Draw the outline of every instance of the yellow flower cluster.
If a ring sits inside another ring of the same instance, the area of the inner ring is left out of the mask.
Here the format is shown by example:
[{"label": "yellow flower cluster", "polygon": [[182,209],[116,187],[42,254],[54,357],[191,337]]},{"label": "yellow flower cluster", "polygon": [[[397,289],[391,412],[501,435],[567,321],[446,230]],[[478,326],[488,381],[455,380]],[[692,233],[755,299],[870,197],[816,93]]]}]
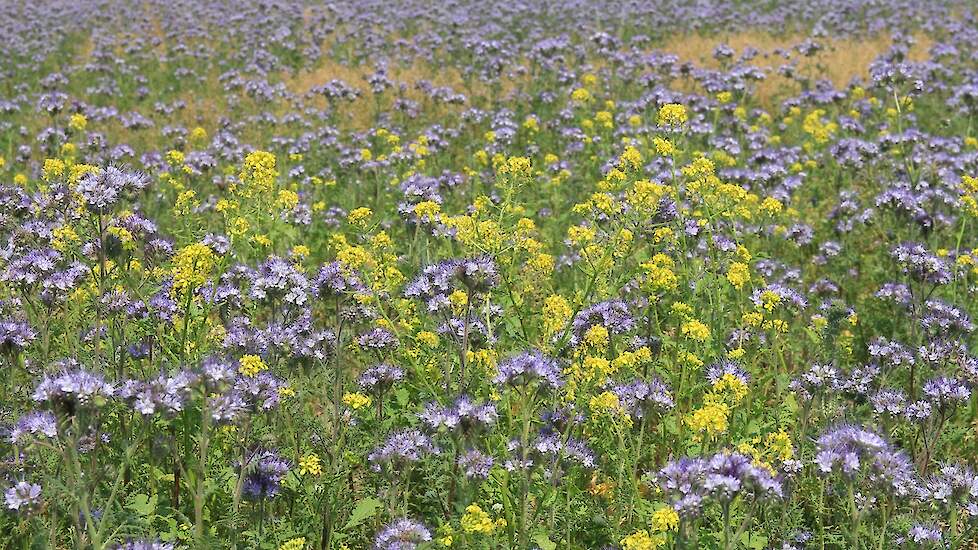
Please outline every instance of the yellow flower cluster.
[{"label": "yellow flower cluster", "polygon": [[961,185],[963,194],[961,198],[963,208],[965,212],[971,216],[978,218],[978,178],[972,177],[967,175],[963,175]]},{"label": "yellow flower cluster", "polygon": [[269,193],[273,190],[279,174],[276,168],[276,158],[272,153],[261,151],[254,151],[246,156],[243,169],[239,175],[243,195],[250,198]]},{"label": "yellow flower cluster", "polygon": [[671,103],[665,105],[658,111],[657,120],[659,126],[678,126],[684,124],[688,119],[686,108],[682,104]]},{"label": "yellow flower cluster", "polygon": [[657,532],[663,532],[678,529],[679,519],[678,513],[670,506],[660,508],[654,512],[651,519],[652,529]]},{"label": "yellow flower cluster", "polygon": [[306,547],[306,539],[303,537],[297,537],[299,538],[294,538],[287,541],[280,546],[278,550],[304,550]]},{"label": "yellow flower cluster", "polygon": [[372,398],[362,393],[355,392],[353,393],[346,393],[342,399],[343,403],[352,410],[357,410],[370,406],[372,402]]},{"label": "yellow flower cluster", "polygon": [[654,550],[664,546],[666,544],[666,540],[664,536],[660,534],[654,535],[650,535],[648,531],[643,529],[636,532],[626,537],[619,542],[623,550]]},{"label": "yellow flower cluster", "polygon": [[750,281],[751,277],[749,266],[747,264],[740,262],[734,262],[729,267],[726,276],[727,280],[738,290],[742,290],[746,284]]},{"label": "yellow flower cluster", "polygon": [[314,454],[309,454],[300,458],[298,462],[299,470],[300,475],[320,476],[323,472],[322,462],[319,456]]},{"label": "yellow flower cluster", "polygon": [[507,523],[504,519],[500,518],[494,521],[482,508],[475,504],[471,504],[466,507],[465,512],[460,521],[461,527],[465,533],[471,534],[492,535],[497,529],[505,527]]},{"label": "yellow flower cluster", "polygon": [[192,291],[204,284],[210,277],[216,263],[216,256],[210,247],[202,243],[195,243],[182,248],[174,255],[173,264],[173,283],[172,290],[175,295],[182,296],[185,292]]},{"label": "yellow flower cluster", "polygon": [[651,292],[657,298],[659,294],[677,289],[679,280],[673,270],[675,263],[670,257],[662,253],[654,254],[652,259],[641,264],[642,269],[645,271],[644,288]]},{"label": "yellow flower cluster", "polygon": [[244,355],[239,361],[239,366],[238,371],[243,375],[249,377],[254,377],[261,372],[268,369],[268,367],[258,355]]}]

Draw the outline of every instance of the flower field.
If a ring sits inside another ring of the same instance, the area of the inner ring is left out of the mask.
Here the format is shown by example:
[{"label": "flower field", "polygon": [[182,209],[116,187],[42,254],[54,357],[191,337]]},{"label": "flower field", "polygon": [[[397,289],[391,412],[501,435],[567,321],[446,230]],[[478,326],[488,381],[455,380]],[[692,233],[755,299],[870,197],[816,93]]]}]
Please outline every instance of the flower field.
[{"label": "flower field", "polygon": [[548,1],[298,0],[37,0],[0,6],[0,550],[335,550],[978,549],[978,93],[978,6],[963,0]]}]

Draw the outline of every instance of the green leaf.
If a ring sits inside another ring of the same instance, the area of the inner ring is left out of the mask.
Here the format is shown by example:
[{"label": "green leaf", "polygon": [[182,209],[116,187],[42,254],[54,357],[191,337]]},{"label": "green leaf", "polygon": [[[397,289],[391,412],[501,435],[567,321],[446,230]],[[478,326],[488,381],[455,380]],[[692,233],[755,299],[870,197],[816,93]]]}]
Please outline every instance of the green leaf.
[{"label": "green leaf", "polygon": [[155,496],[151,498],[148,495],[139,493],[132,496],[126,506],[127,508],[140,515],[145,517],[153,514],[155,510],[157,502],[157,498]]},{"label": "green leaf", "polygon": [[364,521],[374,516],[378,509],[383,505],[380,501],[372,497],[368,497],[358,501],[352,512],[349,520],[343,530],[347,530],[360,524]]},{"label": "green leaf", "polygon": [[549,538],[546,533],[536,533],[533,538],[533,542],[539,546],[541,550],[556,550],[557,546],[556,543],[552,542]]}]

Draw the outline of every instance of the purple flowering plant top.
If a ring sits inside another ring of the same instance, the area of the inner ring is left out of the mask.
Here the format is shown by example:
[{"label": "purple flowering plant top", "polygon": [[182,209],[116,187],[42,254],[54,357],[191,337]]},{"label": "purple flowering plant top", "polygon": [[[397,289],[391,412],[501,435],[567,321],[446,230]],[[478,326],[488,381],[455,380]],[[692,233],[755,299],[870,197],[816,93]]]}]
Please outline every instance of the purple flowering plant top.
[{"label": "purple flowering plant top", "polygon": [[972,548],[978,541],[978,58],[978,5],[968,0],[609,1],[202,0],[31,0],[0,5],[0,547],[114,550],[438,550],[591,550]]}]

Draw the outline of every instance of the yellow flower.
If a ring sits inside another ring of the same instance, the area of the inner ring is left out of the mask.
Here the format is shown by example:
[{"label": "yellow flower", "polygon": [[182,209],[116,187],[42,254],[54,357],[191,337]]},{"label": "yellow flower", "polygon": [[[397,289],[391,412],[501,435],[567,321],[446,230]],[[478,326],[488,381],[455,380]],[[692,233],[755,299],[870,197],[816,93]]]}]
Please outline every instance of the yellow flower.
[{"label": "yellow flower", "polygon": [[278,193],[275,205],[282,210],[291,210],[295,208],[299,201],[298,195],[294,191],[282,189]]},{"label": "yellow flower", "polygon": [[68,125],[69,128],[76,131],[84,131],[87,125],[87,120],[85,116],[79,113],[75,113],[70,117]]},{"label": "yellow flower", "polygon": [[710,403],[701,408],[696,410],[686,418],[686,424],[693,430],[697,432],[704,433],[712,437],[726,432],[728,428],[728,420],[729,410],[728,406],[722,403]]},{"label": "yellow flower", "polygon": [[573,313],[571,308],[566,299],[558,295],[551,295],[544,300],[543,313],[544,332],[550,337],[563,329]]},{"label": "yellow flower", "polygon": [[306,546],[306,539],[303,537],[299,537],[297,538],[291,539],[282,544],[279,548],[279,550],[304,550]]},{"label": "yellow flower", "polygon": [[66,169],[65,164],[61,159],[46,159],[43,166],[42,177],[45,181],[50,181],[61,178],[64,174]]},{"label": "yellow flower", "polygon": [[305,475],[320,476],[323,471],[321,460],[319,456],[314,454],[309,454],[300,458],[298,463],[300,475]]},{"label": "yellow flower", "polygon": [[572,100],[579,103],[586,103],[592,100],[592,95],[587,89],[583,88],[577,88],[571,95]]},{"label": "yellow flower", "polygon": [[350,224],[364,227],[369,219],[373,214],[372,209],[364,207],[360,207],[355,209],[348,214],[347,220]]},{"label": "yellow flower", "polygon": [[216,258],[211,248],[201,243],[195,243],[180,249],[175,255],[173,261],[173,284],[172,289],[175,295],[182,296],[187,291],[192,291],[207,282],[216,263]]},{"label": "yellow flower", "polygon": [[269,368],[259,356],[249,354],[242,357],[239,362],[239,367],[238,371],[243,375],[248,377],[252,377]]},{"label": "yellow flower", "polygon": [[663,106],[658,112],[657,121],[660,126],[678,126],[684,124],[688,119],[686,108],[680,104],[670,103]]},{"label": "yellow flower", "polygon": [[354,410],[358,410],[370,406],[372,402],[372,397],[359,393],[346,393],[342,399],[343,403],[348,407]]},{"label": "yellow flower", "polygon": [[730,265],[727,272],[726,277],[731,284],[740,291],[749,282],[751,277],[749,267],[746,263],[736,262]]},{"label": "yellow flower", "polygon": [[462,530],[467,533],[476,533],[486,535],[492,534],[496,530],[497,523],[492,520],[491,517],[476,504],[472,504],[466,507],[466,510],[460,521]]},{"label": "yellow flower", "polygon": [[663,532],[678,529],[679,519],[678,513],[672,507],[663,507],[654,512],[651,520],[653,532]]},{"label": "yellow flower", "polygon": [[650,535],[647,530],[643,529],[632,534],[619,541],[623,550],[654,550],[665,545],[666,541],[664,537],[660,535]]},{"label": "yellow flower", "polygon": [[275,182],[279,174],[276,168],[276,159],[273,154],[263,151],[254,151],[246,156],[243,169],[239,176],[244,188],[244,196],[252,197],[269,192],[274,188]]},{"label": "yellow flower", "polygon": [[696,341],[703,342],[710,338],[710,329],[703,323],[697,320],[693,319],[686,322],[681,325],[681,333],[686,336]]}]

